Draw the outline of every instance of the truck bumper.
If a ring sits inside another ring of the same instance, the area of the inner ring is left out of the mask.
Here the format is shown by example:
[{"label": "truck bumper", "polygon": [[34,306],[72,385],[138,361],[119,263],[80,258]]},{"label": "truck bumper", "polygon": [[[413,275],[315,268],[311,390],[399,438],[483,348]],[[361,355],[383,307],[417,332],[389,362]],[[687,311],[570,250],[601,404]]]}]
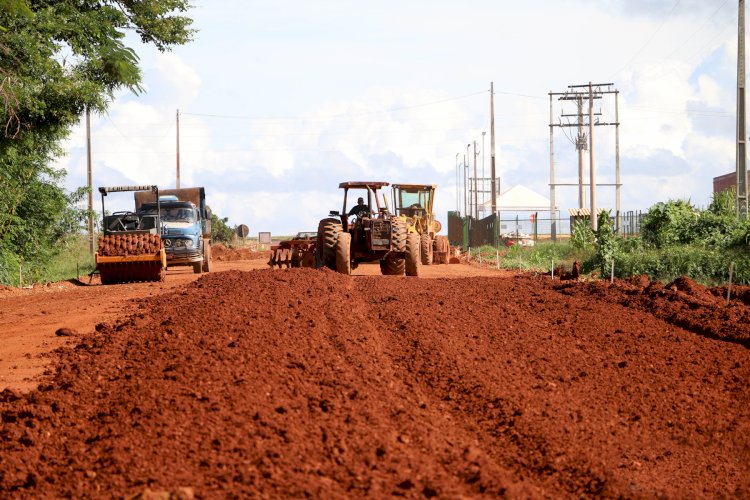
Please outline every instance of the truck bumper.
[{"label": "truck bumper", "polygon": [[193,249],[172,249],[166,252],[166,260],[167,266],[176,266],[191,265],[198,262],[202,262],[203,258],[202,253],[199,252]]}]

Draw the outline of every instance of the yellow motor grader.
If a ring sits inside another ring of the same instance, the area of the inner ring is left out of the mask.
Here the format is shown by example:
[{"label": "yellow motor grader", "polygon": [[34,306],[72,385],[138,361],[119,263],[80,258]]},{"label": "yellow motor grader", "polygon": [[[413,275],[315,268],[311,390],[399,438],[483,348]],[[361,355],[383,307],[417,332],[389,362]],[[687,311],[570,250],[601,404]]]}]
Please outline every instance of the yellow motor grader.
[{"label": "yellow motor grader", "polygon": [[[95,255],[95,260],[102,284],[110,284],[143,281],[162,281],[167,264],[164,246],[161,233],[160,209],[152,215],[143,215],[129,211],[115,212],[110,215],[104,215],[102,233],[99,237],[98,250]],[[156,199],[159,200],[159,191],[157,186],[132,186],[98,187],[102,197],[102,213],[104,214],[104,199],[108,194],[119,192],[150,191],[154,193]]]},{"label": "yellow motor grader", "polygon": [[392,195],[394,207],[394,213],[406,223],[409,232],[416,232],[420,238],[420,254],[422,265],[428,265],[435,263],[448,264],[449,242],[447,237],[436,234],[442,229],[442,225],[435,217],[433,209],[434,197],[437,186],[432,184],[392,184]]}]

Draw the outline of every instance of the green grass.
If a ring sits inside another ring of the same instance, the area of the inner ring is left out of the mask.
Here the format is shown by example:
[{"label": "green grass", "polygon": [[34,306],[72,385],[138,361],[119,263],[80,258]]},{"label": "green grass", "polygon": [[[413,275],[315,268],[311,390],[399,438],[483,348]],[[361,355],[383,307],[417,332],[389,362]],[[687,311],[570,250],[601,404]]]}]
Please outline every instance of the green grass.
[{"label": "green grass", "polygon": [[0,284],[18,287],[19,283],[25,286],[34,283],[42,283],[66,280],[86,275],[95,269],[94,257],[89,252],[88,238],[84,235],[70,236],[58,244],[56,253],[45,263],[29,263],[19,261],[17,256],[4,253],[0,256]]},{"label": "green grass", "polygon": [[472,260],[476,262],[480,260],[488,265],[497,265],[498,259],[500,268],[542,272],[549,272],[552,266],[570,271],[575,260],[584,261],[590,259],[593,253],[592,251],[580,251],[568,242],[543,242],[531,247],[513,246],[496,248],[490,245],[470,249]]}]

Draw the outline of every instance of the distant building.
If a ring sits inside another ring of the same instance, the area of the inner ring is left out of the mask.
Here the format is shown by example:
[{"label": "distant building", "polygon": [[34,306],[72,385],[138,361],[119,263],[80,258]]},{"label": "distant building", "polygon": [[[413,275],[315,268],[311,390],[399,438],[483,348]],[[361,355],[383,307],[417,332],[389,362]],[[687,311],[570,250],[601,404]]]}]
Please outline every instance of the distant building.
[{"label": "distant building", "polygon": [[713,178],[713,193],[718,193],[726,190],[730,188],[736,188],[736,171]]}]

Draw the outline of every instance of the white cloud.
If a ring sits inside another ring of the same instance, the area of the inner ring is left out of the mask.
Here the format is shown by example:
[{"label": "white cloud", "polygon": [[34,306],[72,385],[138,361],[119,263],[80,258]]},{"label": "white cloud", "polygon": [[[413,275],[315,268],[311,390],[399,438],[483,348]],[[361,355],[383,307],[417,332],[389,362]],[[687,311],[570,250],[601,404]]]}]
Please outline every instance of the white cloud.
[{"label": "white cloud", "polygon": [[[441,211],[456,209],[455,154],[462,160],[467,144],[477,139],[481,151],[482,130],[487,132],[483,155],[490,175],[489,82],[495,81],[495,101],[497,169],[504,185],[522,183],[547,196],[549,176],[549,91],[564,91],[567,85],[611,80],[620,91],[621,153],[624,203],[638,209],[687,190],[703,198],[712,173],[733,163],[733,135],[724,124],[726,115],[705,116],[688,110],[732,111],[734,100],[734,52],[732,9],[699,7],[670,10],[674,3],[575,0],[553,3],[536,0],[514,4],[475,0],[460,5],[450,1],[432,1],[428,17],[422,5],[390,1],[351,9],[350,4],[335,0],[322,6],[307,3],[269,4],[258,10],[229,0],[200,6],[192,12],[200,31],[194,43],[166,54],[147,49],[142,55],[147,93],[137,98],[128,92],[118,96],[107,117],[96,117],[93,129],[95,183],[136,182],[173,186],[175,165],[175,110],[180,108],[182,184],[209,185],[209,202],[218,214],[260,230],[289,233],[316,227],[317,220],[339,204],[338,182],[365,178],[398,182],[433,182],[439,184],[437,207]],[[70,170],[70,187],[85,183],[85,140],[79,127],[65,146],[71,154],[60,162]],[[597,128],[597,159],[602,179],[614,177],[614,130]],[[577,178],[575,148],[556,131],[555,152],[560,180]],[[557,194],[562,203],[575,203],[575,189]],[[603,119],[614,121],[613,104],[606,102]]]}]

